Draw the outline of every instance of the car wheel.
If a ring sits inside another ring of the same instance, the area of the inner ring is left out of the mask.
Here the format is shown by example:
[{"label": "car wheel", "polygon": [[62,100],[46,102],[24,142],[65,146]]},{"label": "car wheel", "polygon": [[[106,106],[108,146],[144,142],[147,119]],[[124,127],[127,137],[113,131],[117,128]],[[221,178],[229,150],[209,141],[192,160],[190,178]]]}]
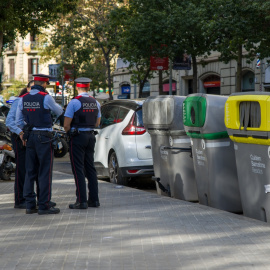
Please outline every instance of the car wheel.
[{"label": "car wheel", "polygon": [[0,179],[3,180],[10,180],[11,172],[7,171],[6,171],[2,168],[0,168]]},{"label": "car wheel", "polygon": [[119,171],[119,166],[115,151],[113,152],[110,157],[109,162],[109,172],[110,182],[117,184],[123,185],[127,185],[128,181],[128,179],[127,177],[123,177],[120,170]]}]

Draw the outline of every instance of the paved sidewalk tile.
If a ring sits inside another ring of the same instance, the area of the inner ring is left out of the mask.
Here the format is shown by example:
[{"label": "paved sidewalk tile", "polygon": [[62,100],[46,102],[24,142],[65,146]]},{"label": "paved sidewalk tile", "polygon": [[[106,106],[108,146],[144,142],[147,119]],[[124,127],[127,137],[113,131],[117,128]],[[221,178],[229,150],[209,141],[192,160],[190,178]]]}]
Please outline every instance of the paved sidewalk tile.
[{"label": "paved sidewalk tile", "polygon": [[270,228],[269,224],[197,204],[160,196],[156,194],[125,187],[118,189],[112,184],[100,181],[99,186],[101,207],[84,210],[70,210],[67,204],[75,202],[75,188],[74,181],[71,175],[55,172],[53,179],[53,194],[52,199],[61,210],[60,214],[40,216],[38,214],[26,215],[25,210],[13,209],[13,181],[0,181],[0,269],[9,270],[17,269],[22,270],[86,269],[97,270],[149,270],[208,269],[212,270],[221,269],[270,269]]}]

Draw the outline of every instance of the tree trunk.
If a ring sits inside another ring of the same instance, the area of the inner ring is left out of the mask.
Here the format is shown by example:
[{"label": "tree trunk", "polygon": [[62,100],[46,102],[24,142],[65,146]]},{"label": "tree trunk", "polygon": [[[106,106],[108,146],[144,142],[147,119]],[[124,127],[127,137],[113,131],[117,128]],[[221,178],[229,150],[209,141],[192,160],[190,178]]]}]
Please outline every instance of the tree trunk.
[{"label": "tree trunk", "polygon": [[198,93],[197,78],[198,74],[198,70],[197,65],[196,56],[193,56],[192,54],[192,59],[193,75],[193,93]]},{"label": "tree trunk", "polygon": [[4,32],[0,31],[0,54],[1,56],[3,45],[3,33]]},{"label": "tree trunk", "polygon": [[159,95],[163,95],[163,90],[162,75],[162,70],[159,70]]},{"label": "tree trunk", "polygon": [[241,92],[242,88],[242,45],[239,45],[238,51],[237,66],[236,83],[236,87],[235,92]]},{"label": "tree trunk", "polygon": [[141,82],[140,83],[139,86],[140,84],[139,91],[139,98],[143,97],[142,96],[142,91],[148,76],[149,76],[149,74],[151,70],[149,67],[144,75],[143,79],[139,81]]},{"label": "tree trunk", "polygon": [[111,72],[110,61],[109,57],[105,57],[107,69],[108,75],[108,82],[109,94],[110,100],[113,100],[112,90],[111,92],[112,85],[111,80],[112,80],[111,76]]}]

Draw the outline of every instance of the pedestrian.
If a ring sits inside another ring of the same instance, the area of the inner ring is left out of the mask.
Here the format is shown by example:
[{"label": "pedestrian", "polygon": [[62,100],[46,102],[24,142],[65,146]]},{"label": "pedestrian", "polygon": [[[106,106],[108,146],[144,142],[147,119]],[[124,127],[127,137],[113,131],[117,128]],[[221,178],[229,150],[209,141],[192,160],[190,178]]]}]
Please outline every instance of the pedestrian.
[{"label": "pedestrian", "polygon": [[22,129],[15,125],[16,111],[19,100],[23,95],[30,91],[31,87],[34,83],[32,79],[23,90],[22,89],[17,98],[13,102],[6,119],[6,125],[9,129],[11,133],[12,146],[15,153],[16,168],[15,172],[14,195],[15,204],[14,207],[15,208],[25,209],[26,207],[25,200],[23,196],[23,189],[25,178],[25,148],[23,145],[19,135],[23,133]]},{"label": "pedestrian", "polygon": [[[19,135],[23,133],[22,129],[15,125],[16,111],[19,100],[22,96],[28,92],[30,92],[31,88],[34,84],[34,79],[28,82],[26,87],[22,89],[17,98],[13,102],[6,119],[6,125],[9,129],[11,133],[11,137],[12,145],[15,155],[16,168],[15,172],[14,195],[14,199],[15,203],[14,208],[26,209],[25,200],[23,196],[23,188],[25,180],[25,163],[26,147],[23,145]],[[38,180],[36,177],[36,196],[39,200],[39,191]],[[53,206],[57,205],[51,201],[50,204]]]},{"label": "pedestrian", "polygon": [[[95,136],[94,128],[99,126],[101,114],[100,111],[100,103],[88,94],[90,86],[91,79],[82,77],[75,80],[78,95],[70,101],[66,109],[64,123],[64,129],[70,136],[69,147],[70,159],[76,187],[76,203],[68,205],[70,209],[86,209],[89,207],[98,207],[100,206],[98,194],[98,184],[96,171],[94,165],[94,151],[96,139]],[[86,177],[88,181],[88,201],[87,198],[86,183],[85,178]]]},{"label": "pedestrian", "polygon": [[[18,107],[16,113],[16,125],[22,129],[23,125],[23,131],[20,135],[23,145],[26,145],[26,171],[23,195],[26,201],[26,214],[30,214],[37,213],[41,215],[46,214],[58,214],[61,210],[58,208],[54,208],[51,203],[52,171],[53,164],[52,127],[51,111],[58,116],[62,114],[63,110],[46,91],[46,88],[49,83],[49,76],[42,74],[34,74],[34,86],[32,86],[30,92],[22,96],[18,103]],[[34,182],[36,178],[38,178],[39,188],[39,195],[38,210],[36,206],[36,197],[34,191]],[[24,127],[24,122],[27,124]]]}]

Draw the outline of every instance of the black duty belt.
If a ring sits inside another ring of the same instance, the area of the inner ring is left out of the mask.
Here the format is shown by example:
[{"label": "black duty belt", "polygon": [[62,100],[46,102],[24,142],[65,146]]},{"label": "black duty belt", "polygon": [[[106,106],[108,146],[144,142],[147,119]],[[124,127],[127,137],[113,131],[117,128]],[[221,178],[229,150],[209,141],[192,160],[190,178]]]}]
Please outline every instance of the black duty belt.
[{"label": "black duty belt", "polygon": [[32,130],[31,133],[45,136],[51,138],[53,138],[53,136],[52,132],[48,131],[34,130]]}]

